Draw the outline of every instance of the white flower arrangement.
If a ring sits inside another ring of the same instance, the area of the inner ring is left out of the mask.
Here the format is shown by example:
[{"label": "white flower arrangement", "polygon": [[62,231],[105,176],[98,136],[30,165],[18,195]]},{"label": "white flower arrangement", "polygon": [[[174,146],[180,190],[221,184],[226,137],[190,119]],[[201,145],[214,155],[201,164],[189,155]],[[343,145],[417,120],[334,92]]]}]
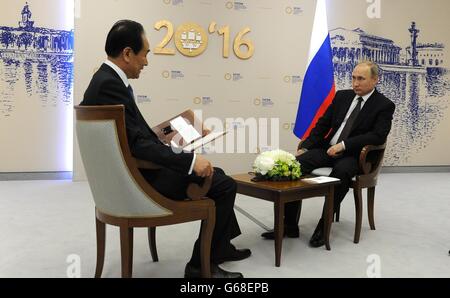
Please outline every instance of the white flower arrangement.
[{"label": "white flower arrangement", "polygon": [[267,151],[262,153],[258,155],[253,164],[253,168],[257,177],[261,180],[272,180],[277,181],[296,180],[300,178],[301,174],[301,170],[300,163],[296,159],[294,155],[288,152],[279,149],[277,150]]}]

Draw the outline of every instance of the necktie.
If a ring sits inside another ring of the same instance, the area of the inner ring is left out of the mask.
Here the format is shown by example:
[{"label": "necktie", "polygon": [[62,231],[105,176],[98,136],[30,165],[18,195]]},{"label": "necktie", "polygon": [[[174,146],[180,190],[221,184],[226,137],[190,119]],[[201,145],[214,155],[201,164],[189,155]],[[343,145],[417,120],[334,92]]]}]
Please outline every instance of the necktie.
[{"label": "necktie", "polygon": [[337,141],[337,143],[341,143],[340,142],[348,137],[352,128],[353,124],[359,113],[361,109],[361,104],[363,100],[362,96],[357,99],[358,101],[358,103],[357,104],[350,115],[340,135]]},{"label": "necktie", "polygon": [[134,99],[134,93],[132,88],[131,85],[127,85],[129,86],[127,88],[129,92],[133,99]]}]

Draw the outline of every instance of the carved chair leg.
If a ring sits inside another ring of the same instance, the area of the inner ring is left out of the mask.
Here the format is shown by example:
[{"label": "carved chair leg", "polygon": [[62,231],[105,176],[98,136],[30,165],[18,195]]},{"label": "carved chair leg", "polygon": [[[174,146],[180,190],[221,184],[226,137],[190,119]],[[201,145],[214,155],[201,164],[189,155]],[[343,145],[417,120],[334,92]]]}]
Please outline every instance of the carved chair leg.
[{"label": "carved chair leg", "polygon": [[211,256],[211,246],[212,236],[215,225],[215,207],[213,208],[209,208],[208,213],[208,218],[201,221],[201,226],[200,245],[201,267],[201,274],[203,278],[211,278],[211,262],[210,264]]},{"label": "carved chair leg", "polygon": [[148,238],[149,246],[152,258],[154,262],[158,262],[159,261],[157,252],[156,243],[156,227],[149,227],[148,230]]},{"label": "carved chair leg", "polygon": [[368,215],[369,223],[371,230],[375,230],[374,215],[374,203],[375,191],[375,187],[370,187],[372,188],[368,188],[367,192],[368,200],[367,205],[368,203]]},{"label": "carved chair leg", "polygon": [[133,250],[133,228],[125,226],[121,226],[120,229],[121,254],[122,279],[123,278],[132,278],[132,272]]},{"label": "carved chair leg", "polygon": [[360,187],[356,187],[352,190],[354,190],[355,211],[355,222],[354,243],[358,243],[360,238],[361,227],[362,223],[362,190]]},{"label": "carved chair leg", "polygon": [[96,218],[96,230],[97,252],[97,260],[95,274],[95,278],[100,278],[102,273],[104,262],[105,253],[106,227],[105,223],[102,222]]}]

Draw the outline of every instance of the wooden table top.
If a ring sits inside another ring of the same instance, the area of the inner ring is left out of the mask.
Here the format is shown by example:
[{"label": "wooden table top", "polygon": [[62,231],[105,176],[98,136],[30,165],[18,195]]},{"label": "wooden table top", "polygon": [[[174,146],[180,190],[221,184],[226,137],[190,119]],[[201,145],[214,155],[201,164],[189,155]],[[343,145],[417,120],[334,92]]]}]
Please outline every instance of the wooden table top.
[{"label": "wooden table top", "polygon": [[[230,176],[239,184],[240,184],[261,189],[264,189],[272,191],[280,192],[295,191],[309,189],[313,189],[318,187],[322,187],[331,185],[335,185],[340,183],[340,181],[332,181],[323,183],[319,183],[307,182],[302,179],[297,180],[293,181],[261,181],[255,182],[250,180],[255,176],[250,174],[247,173],[243,174],[238,174]],[[308,177],[303,178],[312,178],[313,176]]]}]

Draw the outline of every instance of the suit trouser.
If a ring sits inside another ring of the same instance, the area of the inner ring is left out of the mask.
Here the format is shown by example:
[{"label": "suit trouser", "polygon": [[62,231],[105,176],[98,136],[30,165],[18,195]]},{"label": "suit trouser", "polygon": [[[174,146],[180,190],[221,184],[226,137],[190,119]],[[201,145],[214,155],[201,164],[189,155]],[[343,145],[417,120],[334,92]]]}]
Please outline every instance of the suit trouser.
[{"label": "suit trouser", "polygon": [[[332,167],[333,169],[329,177],[334,177],[340,179],[341,183],[335,187],[334,196],[334,209],[335,213],[349,189],[351,180],[358,172],[358,162],[356,157],[343,155],[342,157],[332,158],[326,153],[327,149],[318,148],[314,149],[310,149],[296,158],[301,165],[302,174],[309,174],[315,169],[322,167]],[[290,226],[298,224],[299,217],[298,217],[300,202],[296,201],[285,204],[285,216],[284,220],[285,224]]]},{"label": "suit trouser", "polygon": [[[230,177],[226,175],[222,169],[218,168],[214,168],[214,173],[211,186],[207,196],[215,201],[216,213],[216,222],[212,237],[211,252],[211,259],[214,264],[222,258],[230,247],[230,240],[241,234],[241,233],[234,210],[234,205],[237,187],[236,182]],[[195,175],[188,176],[177,173],[168,169],[160,169],[156,176],[142,171],[144,176],[155,189],[166,197],[176,200],[183,200],[187,198],[186,191],[188,184],[193,181],[202,181],[203,179]],[[193,251],[190,263],[195,266],[200,266],[200,234],[194,245]]]}]

